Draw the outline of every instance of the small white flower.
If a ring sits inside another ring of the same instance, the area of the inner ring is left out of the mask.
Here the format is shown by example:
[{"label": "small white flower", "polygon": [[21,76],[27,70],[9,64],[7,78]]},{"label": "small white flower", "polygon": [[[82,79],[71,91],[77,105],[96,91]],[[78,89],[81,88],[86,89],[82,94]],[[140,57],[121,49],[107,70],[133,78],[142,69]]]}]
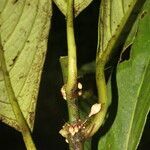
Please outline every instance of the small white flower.
[{"label": "small white flower", "polygon": [[82,95],[82,91],[78,91],[78,95],[81,96]]},{"label": "small white flower", "polygon": [[67,139],[64,140],[66,141],[64,142],[69,143]]},{"label": "small white flower", "polygon": [[66,130],[64,128],[60,130],[59,133],[60,134],[64,137],[66,138],[68,134]]},{"label": "small white flower", "polygon": [[76,133],[80,130],[79,129],[76,125],[74,128],[75,133]]},{"label": "small white flower", "polygon": [[78,89],[81,90],[82,89],[82,85],[79,81],[78,85]]},{"label": "small white flower", "polygon": [[99,103],[94,103],[96,104],[92,105],[91,110],[88,116],[91,117],[93,115],[97,114],[101,109],[101,104]]},{"label": "small white flower", "polygon": [[61,89],[61,93],[63,97],[63,99],[67,100],[65,99],[68,99],[66,97],[66,92],[65,87],[64,85]]},{"label": "small white flower", "polygon": [[78,132],[77,129],[78,131],[78,129],[72,126],[69,127],[69,132],[71,135],[72,136],[76,135],[74,134]]}]

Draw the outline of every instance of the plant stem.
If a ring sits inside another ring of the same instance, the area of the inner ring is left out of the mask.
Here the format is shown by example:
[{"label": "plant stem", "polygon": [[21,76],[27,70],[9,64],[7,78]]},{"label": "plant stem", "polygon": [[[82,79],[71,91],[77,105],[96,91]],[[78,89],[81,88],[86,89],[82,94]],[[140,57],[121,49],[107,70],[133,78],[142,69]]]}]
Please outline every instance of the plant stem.
[{"label": "plant stem", "polygon": [[[74,0],[68,0],[67,3],[67,37],[68,53],[68,57],[67,57],[63,60],[67,59],[68,61],[68,65],[66,69],[66,62],[64,61],[61,62],[63,73],[64,81],[67,79],[66,89],[66,96],[68,108],[69,120],[70,124],[74,124],[78,122],[79,116],[78,108],[77,103],[76,103],[78,99],[77,76],[77,61],[76,50],[76,46],[74,34],[74,29],[73,20],[74,16],[73,12],[74,4]],[[69,133],[71,135],[68,137],[69,145],[69,149],[72,150],[83,150],[83,143],[80,138],[80,132],[74,135],[73,135]],[[66,72],[68,72],[67,74],[67,78],[66,77]]]},{"label": "plant stem", "polygon": [[21,134],[22,132],[23,139],[25,143],[27,150],[36,150],[36,148],[32,139],[29,127],[24,117],[19,105],[13,89],[12,86],[7,68],[5,60],[4,52],[1,40],[1,36],[0,39],[0,57],[1,67],[3,74],[5,85],[8,97],[14,113],[18,124],[20,128]]},{"label": "plant stem", "polygon": [[[101,3],[101,11],[99,15],[99,25],[98,23],[99,29],[99,35],[97,52],[96,69],[96,78],[98,93],[98,102],[102,104],[102,108],[100,112],[94,116],[93,117],[92,121],[87,125],[85,132],[85,137],[90,137],[94,135],[104,122],[108,107],[109,107],[110,102],[107,97],[107,89],[106,85],[105,76],[104,72],[105,66],[109,59],[111,54],[116,47],[119,39],[130,16],[136,6],[138,2],[136,0],[132,2],[130,7],[128,11],[126,13],[121,23],[116,32],[109,41],[106,48],[104,50],[103,47],[103,39],[105,35],[103,34],[104,29],[102,28],[104,23],[105,23],[104,20],[105,20],[107,16],[106,17],[107,10],[105,9],[103,10],[102,8],[104,4],[103,3],[108,1],[102,0]],[[101,39],[100,38],[101,36]],[[101,41],[101,44],[100,42]]]},{"label": "plant stem", "polygon": [[67,11],[67,35],[68,53],[68,76],[66,88],[67,100],[68,105],[69,117],[70,122],[78,121],[76,120],[79,119],[79,115],[77,106],[76,105],[77,95],[76,97],[77,85],[77,65],[76,48],[74,33],[73,18],[73,12],[74,0],[68,0]]},{"label": "plant stem", "polygon": [[109,107],[109,102],[107,96],[107,88],[105,79],[104,70],[104,65],[102,65],[102,64],[98,62],[97,64],[96,75],[96,80],[98,95],[98,102],[100,103],[102,108],[101,108],[100,112],[93,117],[91,121],[87,126],[85,130],[85,138],[88,138],[94,135],[98,130],[103,123],[104,122],[108,107]]},{"label": "plant stem", "polygon": [[[84,150],[84,144],[82,142],[78,141],[78,143],[76,140],[75,144],[73,141],[70,141],[69,144],[69,149],[72,150]],[[73,143],[72,144],[72,142],[73,142]]]}]

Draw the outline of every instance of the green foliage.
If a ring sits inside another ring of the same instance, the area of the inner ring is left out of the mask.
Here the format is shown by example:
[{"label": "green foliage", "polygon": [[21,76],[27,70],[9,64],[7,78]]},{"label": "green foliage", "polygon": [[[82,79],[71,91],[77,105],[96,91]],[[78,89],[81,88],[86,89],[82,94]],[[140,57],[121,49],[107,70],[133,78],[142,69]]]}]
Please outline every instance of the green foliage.
[{"label": "green foliage", "polygon": [[[52,13],[51,8],[51,1],[47,0],[34,0],[30,1],[28,0],[14,1],[10,1],[4,0],[0,2],[0,13],[1,11],[0,26],[1,26],[0,31],[2,42],[3,47],[5,54],[5,59],[11,82],[14,92],[24,116],[26,119],[31,129],[33,128],[34,119],[35,113],[35,109],[40,80],[41,73],[45,56],[46,49],[47,45],[47,41],[50,23],[50,18]],[[1,70],[0,71],[0,120],[13,127],[18,130],[18,124],[16,120],[15,116],[9,101]]]},{"label": "green foliage", "polygon": [[[74,12],[75,16],[79,15],[79,13],[83,11],[93,0],[74,0]],[[62,13],[66,16],[67,14],[67,1],[69,0],[54,0],[55,4],[58,6]]]},{"label": "green foliage", "polygon": [[114,150],[121,150],[119,149],[128,150],[135,150],[137,147],[141,137],[142,133],[146,120],[146,118],[150,108],[150,83],[149,85],[150,79],[149,80],[150,72],[150,41],[149,43],[150,35],[150,1],[147,1],[142,11],[142,15],[140,17],[138,29],[137,34],[133,43],[129,60],[123,62],[118,64],[117,71],[117,81],[118,97],[115,98],[118,102],[117,111],[116,117],[111,128],[104,136],[100,138],[99,145],[99,150],[109,149]]},{"label": "green foliage", "polygon": [[[101,57],[101,55],[107,55],[108,52],[112,50],[115,44],[119,45],[120,40],[118,40],[122,31],[124,30],[125,25],[127,22],[132,12],[135,8],[138,3],[139,6],[143,4],[143,1],[133,0],[128,0],[124,1],[116,0],[113,1],[109,0],[102,0],[100,8],[99,23],[98,28],[99,30],[98,51],[100,51],[100,53],[98,57]],[[107,52],[104,52],[105,51]]]}]

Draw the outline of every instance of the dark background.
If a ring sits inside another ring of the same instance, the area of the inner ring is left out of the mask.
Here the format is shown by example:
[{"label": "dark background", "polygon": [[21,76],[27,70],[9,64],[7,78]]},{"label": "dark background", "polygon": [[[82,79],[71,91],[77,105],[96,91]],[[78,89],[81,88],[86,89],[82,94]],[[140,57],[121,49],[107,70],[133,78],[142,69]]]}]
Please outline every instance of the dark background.
[{"label": "dark background", "polygon": [[[67,51],[65,18],[54,4],[53,6],[53,14],[51,28],[49,36],[48,49],[44,66],[38,99],[36,116],[35,121],[35,125],[33,133],[33,137],[38,150],[49,150],[47,149],[56,150],[68,150],[68,145],[64,141],[64,140],[58,132],[67,119],[67,113],[66,102],[62,98],[60,94],[60,88],[63,86],[62,77],[59,61],[59,57],[62,56],[67,55]],[[78,67],[95,59],[96,50],[97,42],[97,29],[99,5],[99,0],[94,0],[92,4],[88,7],[76,18],[75,23],[76,42],[78,47],[77,51],[78,57]],[[0,150],[25,150],[25,147],[22,138],[21,134],[15,130],[0,122]],[[150,116],[148,119],[140,145],[138,149],[141,150],[147,150],[148,147],[150,147],[150,127],[149,129],[150,121]],[[97,144],[97,139],[96,135],[93,141],[93,145]],[[91,150],[98,149],[94,146]]]}]

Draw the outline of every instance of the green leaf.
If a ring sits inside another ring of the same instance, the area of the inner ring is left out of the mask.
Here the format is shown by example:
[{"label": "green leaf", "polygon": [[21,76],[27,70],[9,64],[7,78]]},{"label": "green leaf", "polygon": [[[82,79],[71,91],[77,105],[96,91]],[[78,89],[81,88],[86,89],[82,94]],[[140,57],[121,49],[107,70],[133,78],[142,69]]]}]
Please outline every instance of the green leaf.
[{"label": "green leaf", "polygon": [[124,44],[123,49],[121,53],[120,60],[121,62],[122,56],[122,55],[126,50],[128,47],[132,45],[137,34],[138,29],[138,25],[139,21],[144,14],[145,16],[145,11],[142,10],[138,15],[138,16],[132,27],[132,28]]},{"label": "green leaf", "polygon": [[137,149],[142,133],[150,107],[150,77],[150,50],[149,52],[150,46],[150,1],[147,0],[144,6],[143,10],[146,14],[140,18],[138,32],[131,49],[130,59],[118,65],[117,72],[118,99],[118,108],[115,120],[109,130],[104,136],[100,138],[99,145],[99,150],[133,150]]},{"label": "green leaf", "polygon": [[[74,0],[74,10],[75,16],[78,16],[90,3],[94,0]],[[66,16],[67,10],[67,0],[54,0],[55,3],[64,15]]]},{"label": "green leaf", "polygon": [[[99,37],[98,50],[100,53],[100,58],[104,51],[108,51],[103,55],[109,55],[110,51],[113,49],[120,36],[124,37],[121,34],[124,30],[125,25],[127,24],[128,20],[134,10],[134,14],[138,12],[145,1],[143,0],[139,1],[139,0],[102,0],[100,9],[99,22]],[[133,18],[134,20],[134,17]],[[119,41],[120,43],[120,40]]]},{"label": "green leaf", "polygon": [[123,48],[123,52],[131,45],[132,45],[136,36],[136,35],[138,29],[138,27],[139,17],[135,22],[127,38]]},{"label": "green leaf", "polygon": [[[33,1],[27,0],[2,0],[0,7],[1,16],[0,21],[0,32],[2,40],[2,43],[5,55],[5,59],[11,82],[14,91],[21,109],[26,120],[30,128],[33,129],[34,120],[35,114],[35,110],[39,86],[41,74],[46,52],[47,46],[47,42],[50,24],[50,19],[52,14],[51,1],[49,0],[31,0]],[[0,120],[9,125],[19,130],[12,108],[9,101],[1,70],[0,71]]]}]

